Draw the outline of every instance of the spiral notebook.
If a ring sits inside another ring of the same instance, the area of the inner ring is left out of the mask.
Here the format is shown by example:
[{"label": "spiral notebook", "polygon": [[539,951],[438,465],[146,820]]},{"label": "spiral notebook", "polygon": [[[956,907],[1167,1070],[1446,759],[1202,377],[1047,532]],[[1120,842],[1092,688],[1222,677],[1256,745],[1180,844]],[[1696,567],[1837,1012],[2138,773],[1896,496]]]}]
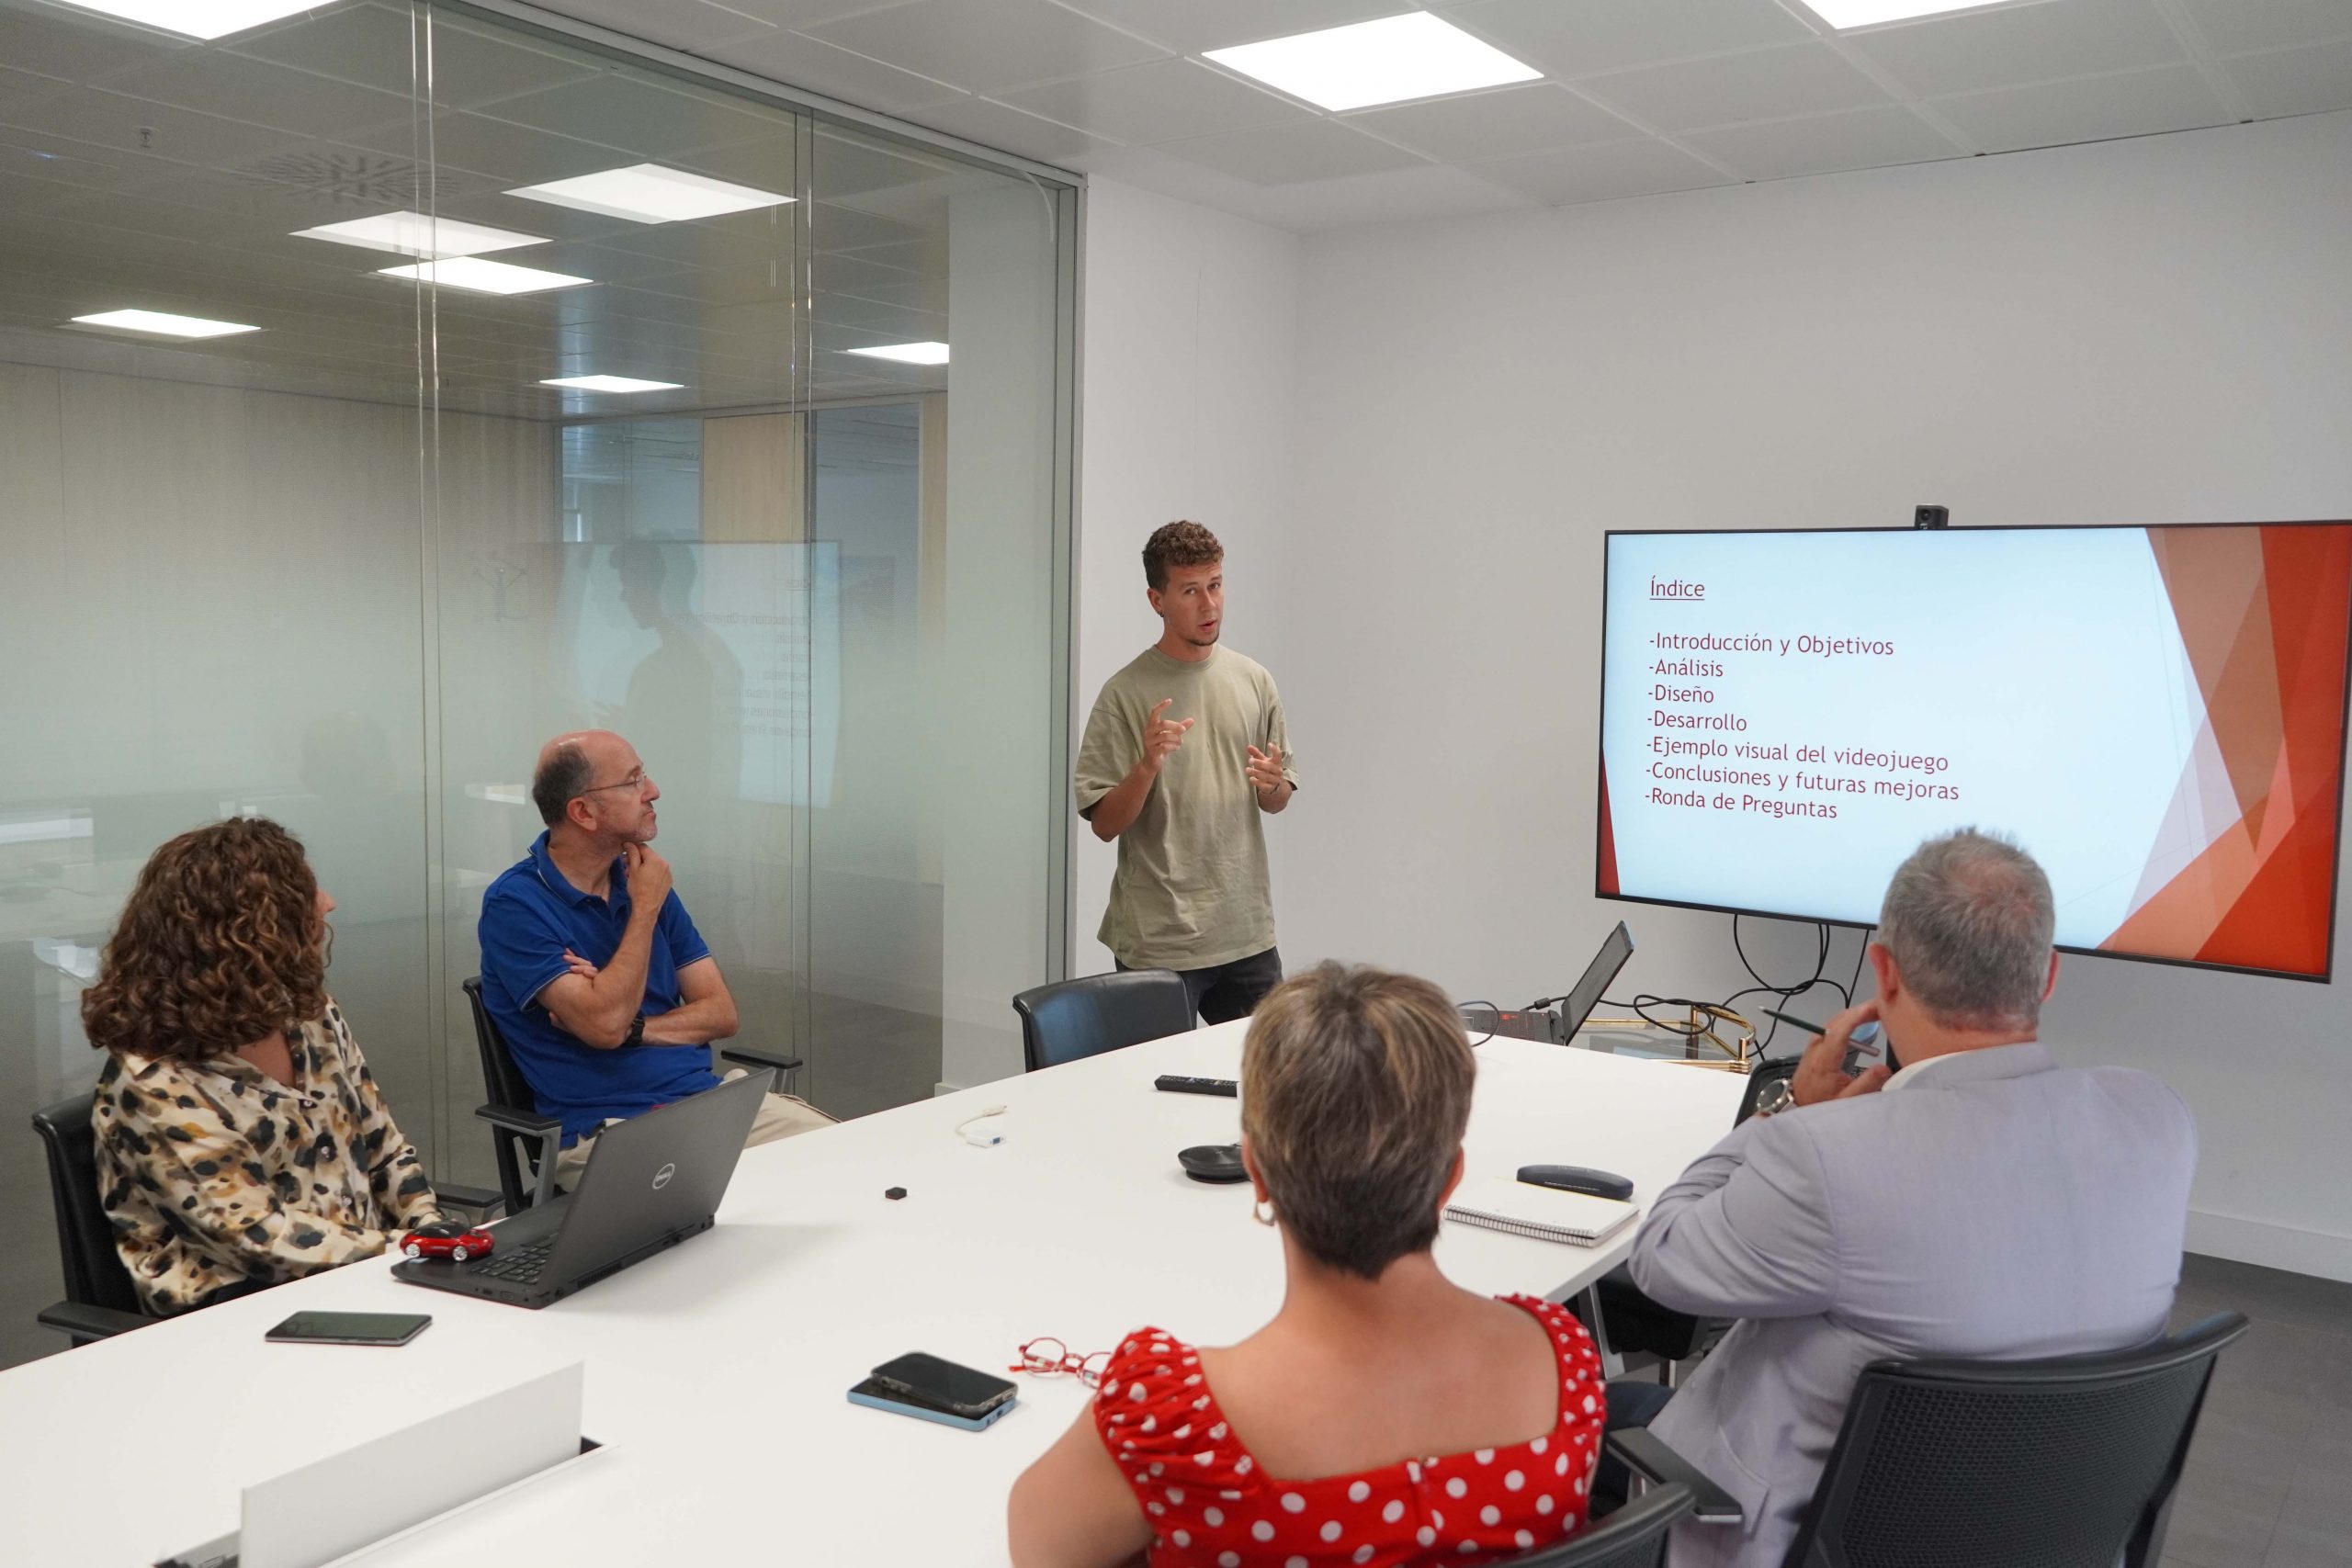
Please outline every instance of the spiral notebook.
[{"label": "spiral notebook", "polygon": [[1445,1209],[1446,1219],[1544,1240],[1585,1247],[1599,1245],[1635,1219],[1641,1211],[1635,1203],[1537,1186],[1502,1178],[1490,1178],[1464,1189]]}]

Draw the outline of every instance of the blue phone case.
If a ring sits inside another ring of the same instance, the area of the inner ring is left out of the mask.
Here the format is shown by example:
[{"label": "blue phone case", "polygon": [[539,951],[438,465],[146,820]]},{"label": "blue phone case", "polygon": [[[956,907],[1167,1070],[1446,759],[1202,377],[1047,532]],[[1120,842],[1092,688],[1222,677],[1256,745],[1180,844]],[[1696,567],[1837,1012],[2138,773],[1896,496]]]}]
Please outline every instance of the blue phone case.
[{"label": "blue phone case", "polygon": [[1018,1402],[1017,1394],[983,1415],[976,1417],[967,1417],[892,1399],[884,1394],[869,1392],[863,1383],[847,1391],[850,1403],[934,1422],[967,1431],[984,1430],[1010,1412]]}]

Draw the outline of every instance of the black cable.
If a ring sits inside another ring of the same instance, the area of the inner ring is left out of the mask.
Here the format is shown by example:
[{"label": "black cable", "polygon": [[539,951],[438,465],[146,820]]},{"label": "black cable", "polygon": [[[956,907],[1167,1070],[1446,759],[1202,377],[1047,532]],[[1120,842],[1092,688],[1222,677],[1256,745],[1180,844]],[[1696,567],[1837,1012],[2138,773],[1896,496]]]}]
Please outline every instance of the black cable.
[{"label": "black cable", "polygon": [[[1497,1017],[1498,1022],[1501,1010],[1494,1003],[1481,999],[1456,1002],[1457,1012],[1465,1012],[1474,1008],[1483,1008]],[[1490,1027],[1485,1035],[1469,1043],[1475,1048],[1489,1042],[1495,1037],[1495,1030]]]}]

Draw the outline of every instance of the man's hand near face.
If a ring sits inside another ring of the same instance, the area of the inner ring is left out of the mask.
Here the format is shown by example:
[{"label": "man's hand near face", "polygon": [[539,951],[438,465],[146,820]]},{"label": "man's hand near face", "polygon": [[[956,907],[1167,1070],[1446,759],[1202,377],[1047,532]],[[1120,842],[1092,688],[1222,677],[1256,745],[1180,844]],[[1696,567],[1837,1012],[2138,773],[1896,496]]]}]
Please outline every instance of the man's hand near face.
[{"label": "man's hand near face", "polygon": [[1873,1063],[1856,1075],[1849,1077],[1843,1069],[1854,1029],[1879,1019],[1878,1002],[1873,998],[1838,1012],[1829,1021],[1823,1034],[1815,1038],[1804,1052],[1790,1082],[1794,1104],[1803,1106],[1878,1091],[1893,1074],[1883,1062]]}]

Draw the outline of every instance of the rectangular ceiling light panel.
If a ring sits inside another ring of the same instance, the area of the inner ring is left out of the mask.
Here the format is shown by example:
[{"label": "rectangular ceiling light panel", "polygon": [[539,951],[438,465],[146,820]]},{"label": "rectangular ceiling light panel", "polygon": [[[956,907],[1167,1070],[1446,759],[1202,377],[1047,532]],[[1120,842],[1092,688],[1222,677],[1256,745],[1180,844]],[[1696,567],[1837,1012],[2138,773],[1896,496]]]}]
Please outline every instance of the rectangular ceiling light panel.
[{"label": "rectangular ceiling light panel", "polygon": [[949,360],[949,344],[937,342],[923,342],[850,349],[842,352],[854,355],[910,364],[930,366],[946,364]]},{"label": "rectangular ceiling light panel", "polygon": [[437,219],[413,211],[402,210],[294,231],[294,235],[398,254],[432,258],[461,257],[548,243],[542,237],[443,218]]},{"label": "rectangular ceiling light panel", "polygon": [[605,216],[650,224],[707,218],[791,203],[794,197],[648,163],[540,185],[509,189],[509,195]]},{"label": "rectangular ceiling light panel", "polygon": [[237,334],[260,330],[256,326],[135,309],[124,309],[73,318],[74,322],[94,327],[165,336],[193,339]]},{"label": "rectangular ceiling light panel", "polygon": [[191,38],[209,40],[317,7],[318,0],[67,0],[75,7],[118,17]]},{"label": "rectangular ceiling light panel", "polygon": [[1995,8],[1984,0],[1804,0],[1805,6],[1836,29],[1843,30],[1957,11]]},{"label": "rectangular ceiling light panel", "polygon": [[514,295],[590,284],[594,279],[469,257],[453,257],[379,270],[382,276],[429,282],[460,290],[498,295]]},{"label": "rectangular ceiling light panel", "polygon": [[1340,111],[1539,79],[1543,73],[1428,12],[1414,13],[1206,52],[1206,58],[1328,110]]},{"label": "rectangular ceiling light panel", "polygon": [[662,389],[680,389],[684,384],[634,378],[606,375],[582,376],[543,379],[540,385],[596,392],[619,393],[641,392]]}]

